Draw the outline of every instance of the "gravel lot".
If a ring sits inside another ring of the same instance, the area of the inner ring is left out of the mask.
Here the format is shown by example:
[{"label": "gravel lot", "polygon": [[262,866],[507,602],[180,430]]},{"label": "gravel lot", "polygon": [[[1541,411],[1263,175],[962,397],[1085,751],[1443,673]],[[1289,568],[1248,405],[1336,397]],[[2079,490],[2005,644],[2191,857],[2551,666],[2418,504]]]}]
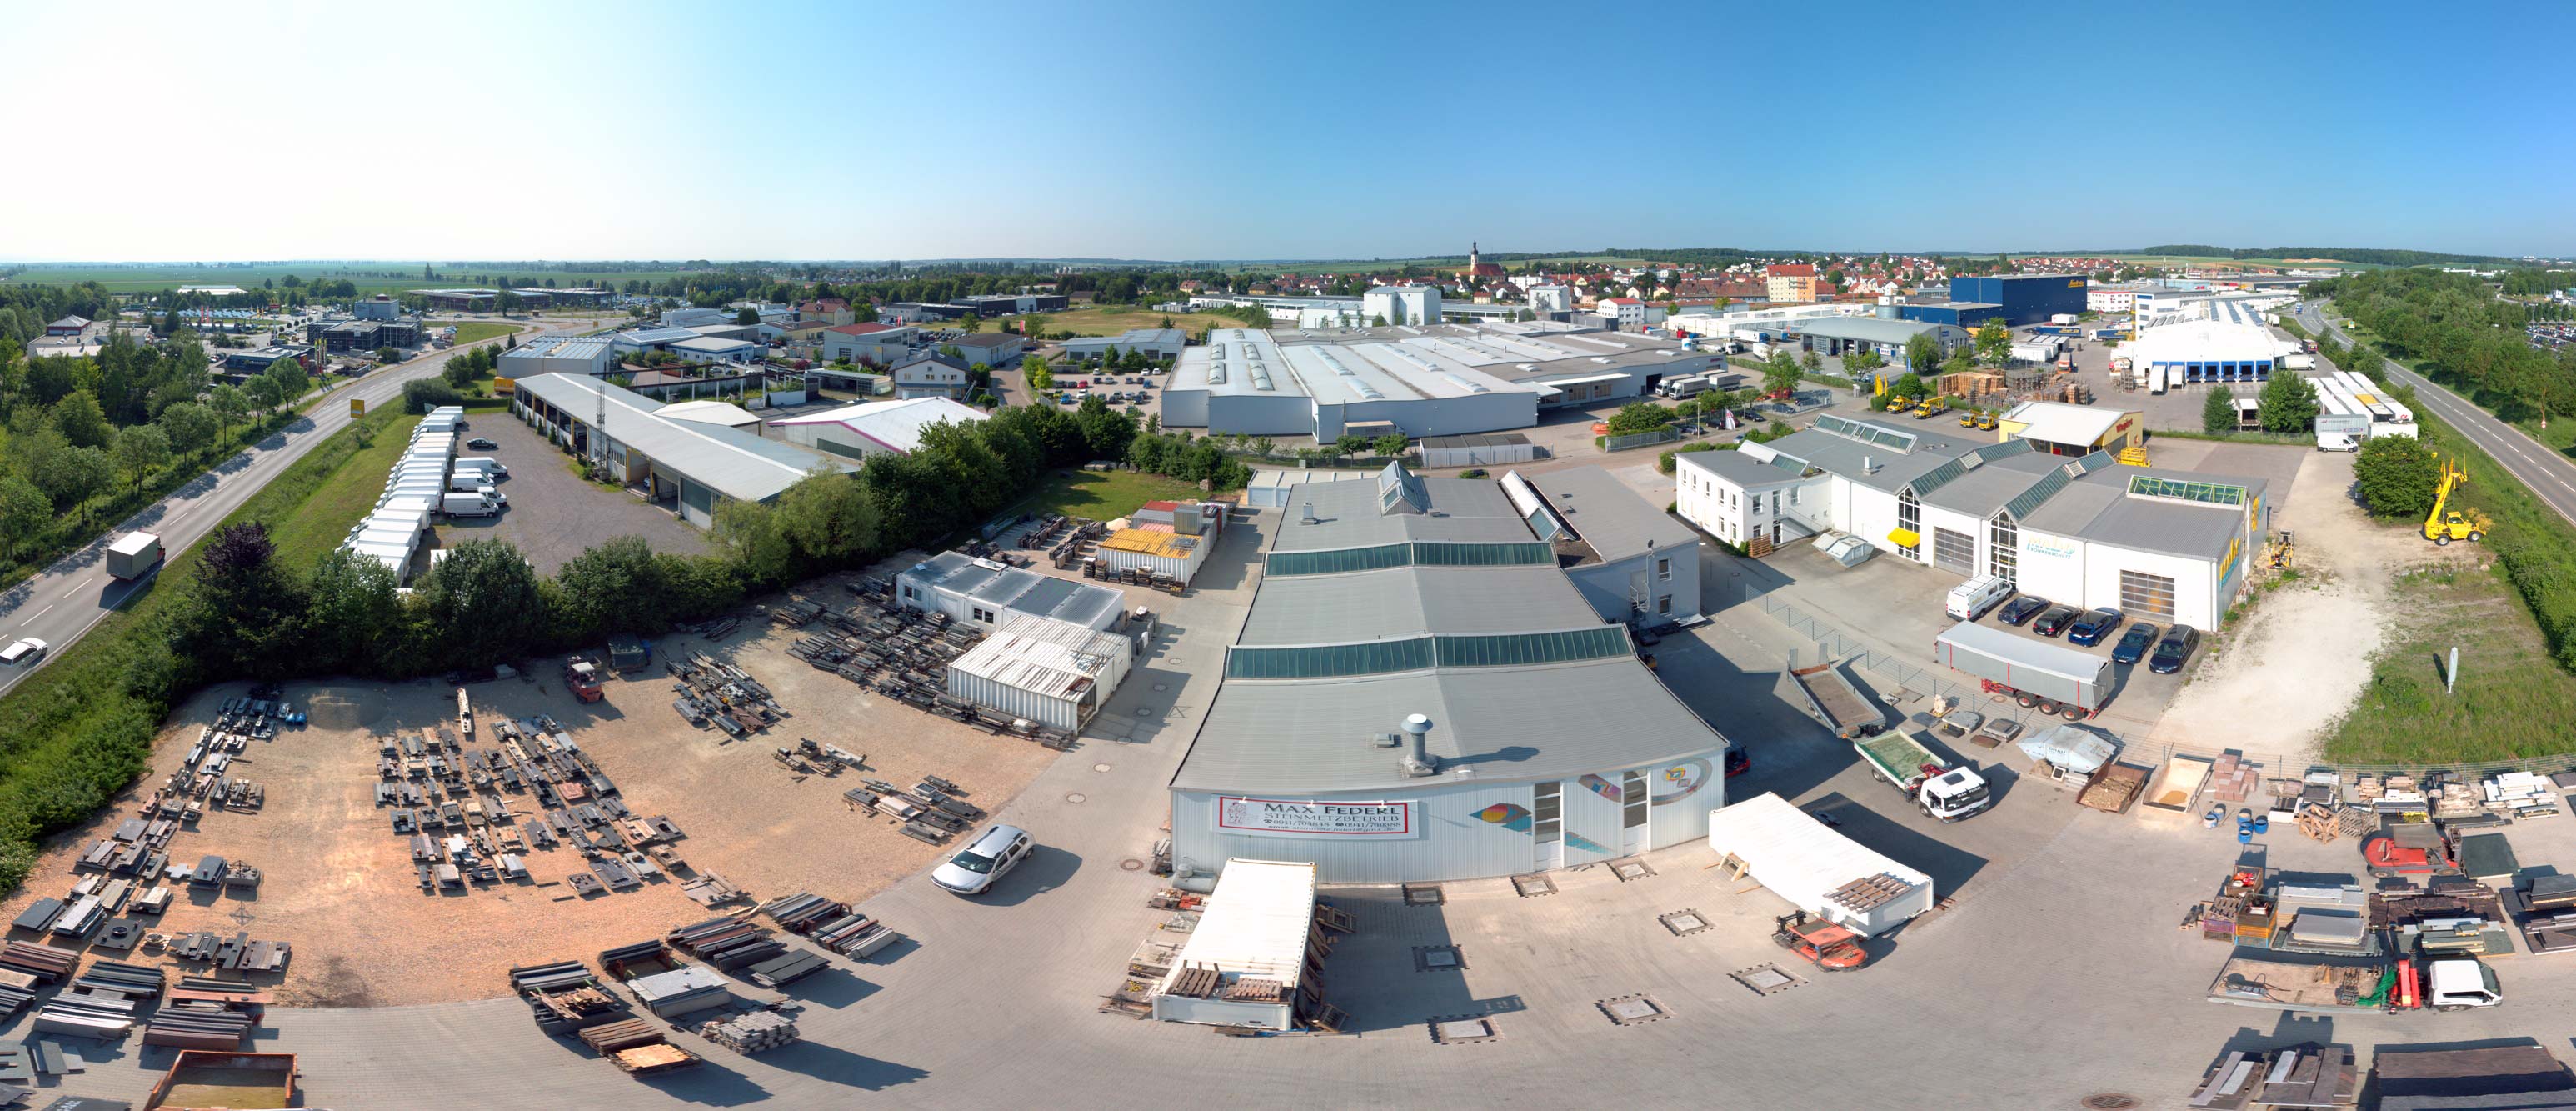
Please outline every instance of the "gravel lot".
[{"label": "gravel lot", "polygon": [[541,574],[551,574],[588,547],[620,535],[641,536],[654,550],[682,554],[702,554],[711,550],[707,535],[663,508],[650,505],[625,492],[584,482],[572,468],[572,458],[540,437],[535,430],[505,413],[475,415],[467,436],[489,437],[500,446],[487,452],[460,449],[460,455],[490,455],[510,468],[512,474],[497,487],[511,502],[498,517],[449,521],[434,528],[439,548],[471,539],[503,539],[517,546]]},{"label": "gravel lot", "polygon": [[[469,686],[482,718],[553,715],[616,783],[635,815],[671,817],[687,835],[674,846],[693,869],[718,873],[759,899],[806,889],[855,903],[916,872],[944,850],[900,835],[890,821],[852,812],[840,795],[861,777],[852,773],[795,782],[771,752],[804,737],[866,755],[869,776],[909,784],[930,773],[956,781],[987,811],[999,810],[1057,755],[1026,740],[999,738],[870,694],[837,675],[816,671],[784,653],[804,633],[775,628],[754,615],[725,643],[667,637],[651,667],[609,684],[605,701],[585,706],[565,695],[553,673]],[[484,998],[501,991],[508,966],[582,957],[711,916],[666,879],[630,892],[578,898],[561,881],[583,863],[568,847],[533,851],[525,859],[535,882],[485,885],[439,896],[419,891],[407,844],[373,800],[379,738],[454,722],[454,688],[424,682],[331,686],[383,712],[361,728],[287,730],[241,755],[234,767],[267,787],[266,806],[254,814],[215,811],[172,843],[173,860],[216,853],[260,866],[265,882],[252,899],[182,898],[154,928],[165,933],[204,929],[291,942],[297,955],[276,988],[281,1003],[309,1006],[378,1006]],[[699,650],[752,671],[793,716],[746,741],[691,727],[673,711],[662,660]],[[142,795],[131,792],[87,828],[55,839],[25,887],[0,910],[13,918],[37,898],[63,895],[81,849],[130,814]],[[204,692],[171,716],[142,793],[176,767],[222,700],[245,692],[231,684]],[[816,599],[842,605],[849,596],[835,581],[811,584]],[[530,795],[504,794],[515,817],[538,812]],[[289,699],[304,706],[322,685],[290,685]],[[111,959],[150,960],[139,952]]]}]

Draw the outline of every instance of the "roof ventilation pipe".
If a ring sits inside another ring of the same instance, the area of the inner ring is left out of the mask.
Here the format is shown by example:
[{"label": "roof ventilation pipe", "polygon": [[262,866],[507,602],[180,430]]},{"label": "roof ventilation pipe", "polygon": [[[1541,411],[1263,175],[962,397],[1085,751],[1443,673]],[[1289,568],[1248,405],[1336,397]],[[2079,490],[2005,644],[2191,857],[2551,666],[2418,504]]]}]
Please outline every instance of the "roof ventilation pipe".
[{"label": "roof ventilation pipe", "polygon": [[1865,455],[1863,460],[1862,469],[1864,474],[1876,473],[1877,469],[1873,456]]},{"label": "roof ventilation pipe", "polygon": [[1437,760],[1427,753],[1427,735],[1433,725],[1428,716],[1417,713],[1406,717],[1401,727],[1406,736],[1406,750],[1400,766],[1406,775],[1416,777],[1434,775],[1438,770]]},{"label": "roof ventilation pipe", "polygon": [[1318,520],[1311,501],[1307,501],[1302,504],[1302,512],[1301,523],[1309,525],[1317,524]]}]

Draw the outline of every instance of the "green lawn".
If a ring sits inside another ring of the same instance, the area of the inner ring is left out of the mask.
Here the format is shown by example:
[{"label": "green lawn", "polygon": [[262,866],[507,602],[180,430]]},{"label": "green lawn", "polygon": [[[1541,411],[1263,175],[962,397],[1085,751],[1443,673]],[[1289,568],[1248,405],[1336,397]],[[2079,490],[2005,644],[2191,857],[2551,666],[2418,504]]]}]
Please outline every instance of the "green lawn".
[{"label": "green lawn", "polygon": [[1148,501],[1193,499],[1205,496],[1197,484],[1141,472],[1115,471],[1105,472],[1075,471],[1068,477],[1052,477],[1009,512],[1033,512],[1040,515],[1063,514],[1105,521],[1129,515]]},{"label": "green lawn", "polygon": [[420,417],[387,407],[380,425],[375,417],[363,422],[372,430],[367,445],[341,455],[327,473],[310,477],[310,493],[288,512],[267,519],[281,565],[301,571],[338,546],[351,528],[366,517],[384,490],[384,484]]},{"label": "green lawn", "polygon": [[455,341],[459,346],[483,340],[515,333],[521,330],[521,326],[515,324],[479,321],[467,321],[454,324],[456,331]]},{"label": "green lawn", "polygon": [[[2503,571],[2464,570],[2445,576],[2408,575],[2396,584],[2407,613],[2391,633],[2389,646],[2373,662],[2371,680],[2356,705],[2326,738],[2323,755],[2337,762],[2391,764],[2463,764],[2566,753],[2573,748],[2565,726],[2576,719],[2576,676],[2555,665],[2529,610],[2502,579]],[[2443,693],[2443,663],[2455,645],[2461,653],[2461,672],[2454,694]]]}]

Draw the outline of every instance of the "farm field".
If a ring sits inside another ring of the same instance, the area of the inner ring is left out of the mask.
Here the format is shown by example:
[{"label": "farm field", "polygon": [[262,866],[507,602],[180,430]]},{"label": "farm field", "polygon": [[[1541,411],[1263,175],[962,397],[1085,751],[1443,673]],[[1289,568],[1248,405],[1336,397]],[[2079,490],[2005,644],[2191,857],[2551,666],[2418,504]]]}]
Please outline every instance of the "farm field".
[{"label": "farm field", "polygon": [[[232,285],[256,291],[263,281],[275,282],[291,274],[308,281],[319,278],[351,280],[361,294],[471,284],[471,276],[451,273],[431,281],[420,278],[422,263],[388,260],[357,263],[320,261],[209,266],[140,264],[32,265],[0,280],[3,285],[73,284],[90,280],[115,293],[155,292],[184,285]],[[549,270],[516,274],[520,277],[551,278],[560,286],[596,285],[634,280],[659,281],[685,273],[678,271],[620,271],[572,272]]]},{"label": "farm field", "polygon": [[454,324],[457,332],[456,341],[460,345],[514,333],[522,330],[520,325],[482,321],[468,321]]}]

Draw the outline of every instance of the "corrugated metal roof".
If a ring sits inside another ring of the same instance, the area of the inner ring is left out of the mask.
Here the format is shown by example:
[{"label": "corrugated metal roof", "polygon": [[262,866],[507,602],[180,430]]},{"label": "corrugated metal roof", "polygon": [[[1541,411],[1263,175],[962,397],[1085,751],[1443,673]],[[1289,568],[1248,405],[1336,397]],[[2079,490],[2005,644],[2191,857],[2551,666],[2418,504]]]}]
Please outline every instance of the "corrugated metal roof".
[{"label": "corrugated metal roof", "polygon": [[1543,494],[1564,523],[1571,527],[1605,563],[1641,555],[1653,550],[1695,546],[1699,536],[1694,530],[1650,503],[1611,474],[1595,465],[1529,475],[1526,480]]},{"label": "corrugated metal roof", "polygon": [[922,430],[939,422],[963,423],[988,419],[984,412],[946,397],[925,397],[901,400],[855,404],[769,422],[773,426],[817,424],[838,424],[897,453],[909,454],[920,446]]},{"label": "corrugated metal roof", "polygon": [[1022,614],[1009,617],[1000,628],[950,664],[952,669],[1053,698],[1071,699],[1098,682],[1113,658],[1129,651],[1126,639],[1065,621]]},{"label": "corrugated metal roof", "polygon": [[[1280,525],[1273,551],[1329,550],[1417,540],[1484,542],[1532,541],[1534,536],[1493,481],[1417,477],[1414,482],[1429,501],[1428,512],[1384,514],[1376,483],[1348,482],[1309,484],[1295,492]],[[1303,520],[1302,504],[1312,502],[1318,521],[1309,524]]]},{"label": "corrugated metal roof", "polygon": [[952,551],[939,553],[902,574],[904,578],[973,598],[999,610],[1056,619],[1090,627],[1102,617],[1123,608],[1124,594],[1114,589],[1060,579],[1027,570],[980,561]]},{"label": "corrugated metal roof", "polygon": [[581,359],[599,359],[611,350],[611,342],[605,338],[573,336],[555,336],[532,339],[516,348],[502,353],[502,360],[538,358]]},{"label": "corrugated metal roof", "polygon": [[1186,969],[1214,969],[1227,977],[1248,977],[1278,981],[1284,990],[1284,998],[1294,1000],[1302,978],[1308,938],[1314,926],[1317,873],[1313,863],[1232,859],[1226,863],[1204,913],[1189,935],[1162,986],[1166,987]]},{"label": "corrugated metal roof", "polygon": [[1564,589],[1564,574],[1551,565],[1453,568],[1400,568],[1344,574],[1269,577],[1260,587],[1260,602],[1247,617],[1237,643],[1249,645],[1291,645],[1347,642],[1426,633],[1471,634],[1548,630],[1600,623],[1599,615],[1575,591]]},{"label": "corrugated metal roof", "polygon": [[1100,542],[1100,547],[1163,558],[1189,559],[1198,546],[1199,538],[1146,529],[1131,528],[1114,533]]},{"label": "corrugated metal roof", "polygon": [[819,468],[841,474],[857,469],[852,464],[726,427],[673,420],[658,415],[664,405],[589,376],[554,373],[519,379],[519,392],[562,410],[584,424],[591,422],[601,390],[607,394],[605,435],[650,458],[654,463],[731,498],[755,502],[771,498]]}]

